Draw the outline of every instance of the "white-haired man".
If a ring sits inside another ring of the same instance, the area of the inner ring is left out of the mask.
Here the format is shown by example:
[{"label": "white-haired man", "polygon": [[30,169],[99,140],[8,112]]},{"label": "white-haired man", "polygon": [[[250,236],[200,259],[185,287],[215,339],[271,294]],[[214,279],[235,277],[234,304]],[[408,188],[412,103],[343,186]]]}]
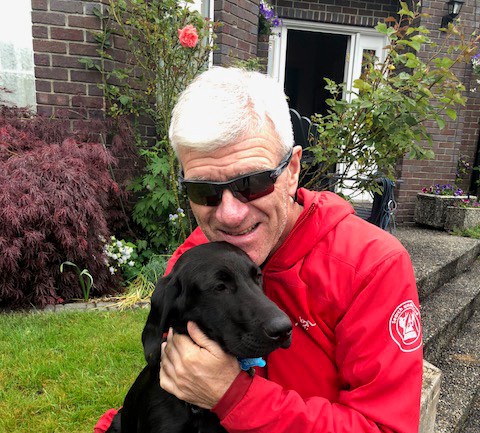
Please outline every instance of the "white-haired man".
[{"label": "white-haired man", "polygon": [[[253,377],[242,371],[236,359],[222,351],[217,344],[207,339],[194,323],[189,323],[189,336],[170,333],[162,347],[160,386],[184,401],[215,411],[226,430],[232,433],[312,432],[327,433],[418,432],[422,369],[421,333],[418,300],[412,266],[407,252],[394,237],[355,216],[350,205],[333,193],[297,189],[300,170],[301,148],[294,145],[288,106],[282,89],[271,79],[258,73],[231,68],[213,68],[198,77],[181,95],[173,113],[169,137],[182,166],[182,181],[199,226],[173,256],[169,269],[184,251],[200,243],[223,240],[240,247],[263,269],[265,294],[288,314],[294,326],[291,348],[271,353],[265,368],[259,368]],[[408,318],[412,333],[402,333],[401,324]]]}]

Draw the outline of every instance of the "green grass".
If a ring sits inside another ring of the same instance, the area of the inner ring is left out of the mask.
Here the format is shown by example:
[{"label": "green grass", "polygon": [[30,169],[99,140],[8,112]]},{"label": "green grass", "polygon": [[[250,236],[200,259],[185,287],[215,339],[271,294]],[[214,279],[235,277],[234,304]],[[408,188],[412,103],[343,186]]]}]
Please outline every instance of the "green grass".
[{"label": "green grass", "polygon": [[463,230],[455,230],[451,233],[454,235],[460,236],[473,238],[476,239],[480,239],[480,225],[475,227]]},{"label": "green grass", "polygon": [[31,433],[71,433],[91,432],[100,415],[107,409],[120,406],[127,391],[144,365],[141,336],[148,309],[103,312],[99,311],[51,313],[22,313],[0,314],[0,432]]}]

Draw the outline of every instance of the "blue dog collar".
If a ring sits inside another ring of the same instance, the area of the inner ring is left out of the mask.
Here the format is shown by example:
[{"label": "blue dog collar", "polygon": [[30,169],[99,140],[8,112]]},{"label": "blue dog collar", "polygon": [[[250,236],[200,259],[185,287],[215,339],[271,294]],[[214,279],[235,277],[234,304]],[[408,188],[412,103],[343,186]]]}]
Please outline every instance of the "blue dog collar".
[{"label": "blue dog collar", "polygon": [[266,361],[263,358],[260,357],[256,358],[238,358],[239,363],[242,370],[247,371],[251,368],[256,366],[260,367],[264,367],[266,365]]}]

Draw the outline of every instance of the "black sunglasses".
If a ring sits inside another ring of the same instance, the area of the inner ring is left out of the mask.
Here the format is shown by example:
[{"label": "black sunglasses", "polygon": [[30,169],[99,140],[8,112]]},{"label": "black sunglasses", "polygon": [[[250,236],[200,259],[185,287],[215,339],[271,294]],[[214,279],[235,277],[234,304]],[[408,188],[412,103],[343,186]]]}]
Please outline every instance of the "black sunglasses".
[{"label": "black sunglasses", "polygon": [[293,153],[293,149],[292,148],[275,169],[255,172],[250,174],[240,176],[225,182],[186,180],[181,175],[179,179],[180,185],[185,188],[188,198],[194,203],[206,206],[218,206],[221,202],[224,189],[228,188],[236,198],[244,202],[248,202],[267,195],[274,191],[274,185],[277,179],[289,164]]}]

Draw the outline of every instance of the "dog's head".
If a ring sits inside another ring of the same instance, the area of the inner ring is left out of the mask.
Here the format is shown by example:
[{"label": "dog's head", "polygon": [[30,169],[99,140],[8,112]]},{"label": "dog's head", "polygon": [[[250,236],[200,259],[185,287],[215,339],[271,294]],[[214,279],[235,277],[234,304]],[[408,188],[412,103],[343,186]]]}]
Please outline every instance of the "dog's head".
[{"label": "dog's head", "polygon": [[240,249],[225,242],[211,242],[191,249],[184,253],[177,262],[169,275],[159,280],[151,299],[151,309],[142,336],[146,360],[151,365],[157,365],[160,361],[161,342],[164,333],[171,327],[177,332],[186,333],[186,323],[193,320],[209,338],[217,342],[226,352],[241,358],[252,358],[266,355],[280,347],[286,348],[290,345],[292,328],[290,318],[264,295],[262,287],[262,275],[259,267]]}]

